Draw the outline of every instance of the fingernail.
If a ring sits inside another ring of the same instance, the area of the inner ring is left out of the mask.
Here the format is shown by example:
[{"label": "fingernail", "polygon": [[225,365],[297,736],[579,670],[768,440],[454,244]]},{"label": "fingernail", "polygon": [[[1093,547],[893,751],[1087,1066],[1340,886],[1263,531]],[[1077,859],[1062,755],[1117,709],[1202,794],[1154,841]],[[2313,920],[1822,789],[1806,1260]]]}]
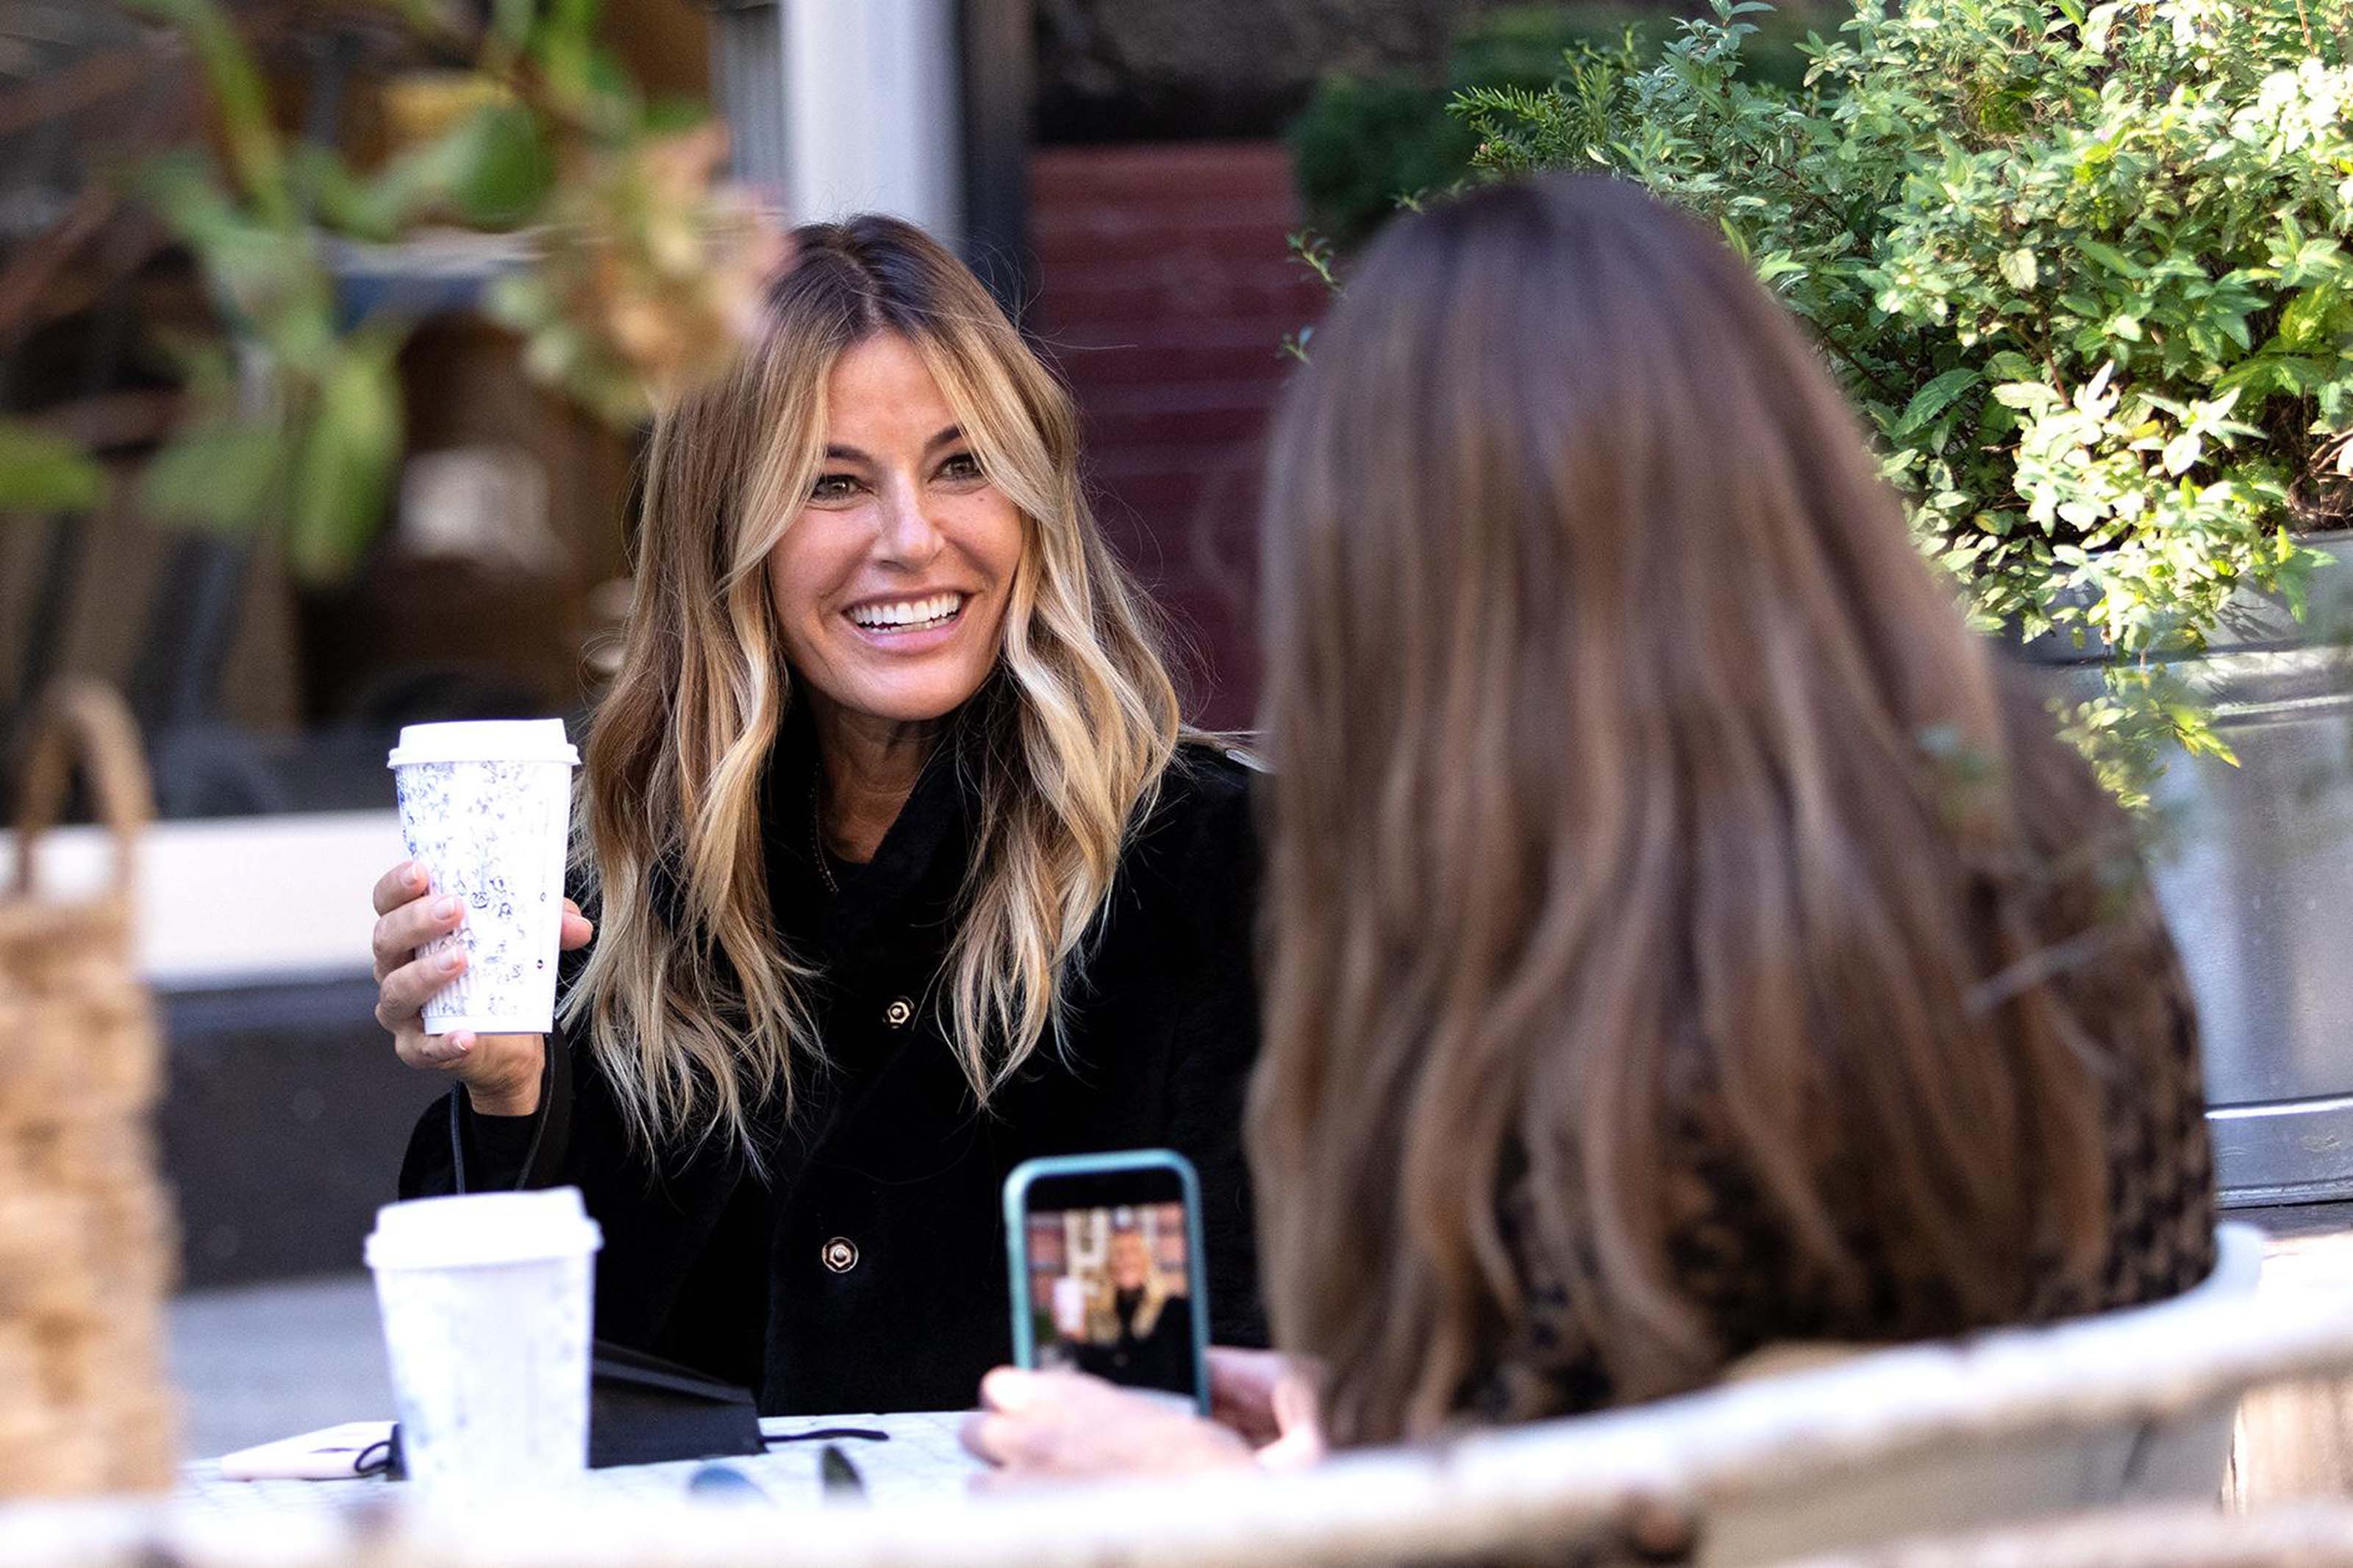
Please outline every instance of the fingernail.
[{"label": "fingernail", "polygon": [[444,921],[455,918],[460,911],[460,902],[456,897],[444,897],[434,903],[430,911],[435,919]]},{"label": "fingernail", "polygon": [[404,886],[413,889],[421,889],[427,881],[421,868],[412,862],[404,867],[402,873],[402,881]]},{"label": "fingernail", "polygon": [[461,1055],[470,1051],[475,1043],[475,1037],[469,1033],[458,1033],[448,1037],[448,1043],[452,1051],[456,1054]]},{"label": "fingernail", "polygon": [[438,966],[442,973],[456,973],[465,963],[465,956],[462,952],[454,951],[442,954],[438,962]]}]

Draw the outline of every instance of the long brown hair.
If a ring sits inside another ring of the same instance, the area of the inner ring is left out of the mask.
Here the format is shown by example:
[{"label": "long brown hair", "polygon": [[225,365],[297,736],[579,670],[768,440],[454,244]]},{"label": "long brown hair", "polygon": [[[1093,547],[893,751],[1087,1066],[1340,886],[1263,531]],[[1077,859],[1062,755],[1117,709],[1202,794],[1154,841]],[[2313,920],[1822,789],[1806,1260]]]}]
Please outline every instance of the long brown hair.
[{"label": "long brown hair", "polygon": [[[1691,1386],[1725,1353],[1676,1277],[1668,1218],[1699,1173],[1672,1129],[1702,1089],[1727,1125],[1721,1156],[1821,1274],[1859,1293],[1866,1260],[1977,1323],[2015,1319],[2052,1274],[2094,1275],[2106,1240],[2100,1040],[2049,970],[2053,933],[2083,932],[2113,910],[2101,880],[2128,841],[2070,858],[2069,835],[2120,820],[2006,679],[1919,554],[1836,388],[1791,320],[1711,236],[1632,188],[1593,178],[1496,186],[1398,222],[1366,257],[1280,414],[1265,498],[1264,722],[1271,760],[1268,1037],[1250,1127],[1271,1308],[1280,1343],[1325,1361],[1333,1435],[1345,1443],[1430,1433],[1447,1424],[1526,1305],[1519,1248],[1539,1248],[1565,1272],[1569,1310],[1599,1346],[1620,1398]],[[1512,1225],[1498,1217],[1507,1190],[1532,1199]]]},{"label": "long brown hair", "polygon": [[756,341],[727,376],[689,393],[658,416],[648,458],[635,588],[620,671],[597,712],[585,758],[578,858],[601,906],[599,936],[565,1016],[583,1023],[633,1131],[649,1142],[722,1132],[748,1148],[753,1113],[771,1099],[790,1106],[798,1064],[819,1055],[804,997],[810,976],[779,939],[768,905],[759,815],[763,775],[793,694],[764,565],[820,466],[828,374],[842,353],[876,333],[899,333],[923,356],[992,482],[1022,514],[1025,549],[1011,586],[997,678],[1008,700],[972,705],[989,732],[959,752],[979,795],[973,858],[944,982],[953,1045],[980,1101],[1056,1028],[1067,974],[1105,902],[1125,837],[1147,811],[1179,736],[1177,700],[1147,607],[1092,521],[1080,485],[1077,419],[1070,397],[968,269],[918,227],[869,215],[796,231],[794,262],[773,288]]}]

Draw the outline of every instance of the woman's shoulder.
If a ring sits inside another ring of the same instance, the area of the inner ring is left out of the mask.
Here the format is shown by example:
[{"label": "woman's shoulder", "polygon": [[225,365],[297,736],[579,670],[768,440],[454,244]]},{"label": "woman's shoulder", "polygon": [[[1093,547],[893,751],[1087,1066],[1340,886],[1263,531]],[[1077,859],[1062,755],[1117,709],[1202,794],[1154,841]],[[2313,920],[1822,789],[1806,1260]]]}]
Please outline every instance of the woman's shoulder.
[{"label": "woman's shoulder", "polygon": [[1136,836],[1136,847],[1155,852],[1247,854],[1255,859],[1254,795],[1263,767],[1243,746],[1212,736],[1199,736],[1182,741],[1162,773],[1153,798]]},{"label": "woman's shoulder", "polygon": [[1161,777],[1163,798],[1179,795],[1231,804],[1246,801],[1256,781],[1266,773],[1265,765],[1243,742],[1214,734],[1189,735],[1180,742]]},{"label": "woman's shoulder", "polygon": [[1257,765],[1241,748],[1211,737],[1189,737],[1175,751],[1140,814],[1121,858],[1120,879],[1127,900],[1199,916],[1210,908],[1248,907],[1257,882],[1259,853],[1254,816],[1254,786],[1260,777]]}]

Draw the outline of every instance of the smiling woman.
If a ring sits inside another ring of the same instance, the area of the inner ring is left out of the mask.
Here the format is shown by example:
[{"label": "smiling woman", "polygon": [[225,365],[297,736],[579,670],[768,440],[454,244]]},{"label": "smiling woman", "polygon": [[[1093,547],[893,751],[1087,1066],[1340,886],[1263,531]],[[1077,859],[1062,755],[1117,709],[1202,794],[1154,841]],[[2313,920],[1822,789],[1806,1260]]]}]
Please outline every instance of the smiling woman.
[{"label": "smiling woman", "polygon": [[998,1190],[1010,1167],[1033,1155],[1150,1145],[1178,1148],[1200,1169],[1219,1337],[1261,1342],[1248,1194],[1239,1150],[1242,1087],[1257,1042],[1248,943],[1257,870],[1243,767],[1184,731],[1147,611],[1084,508],[1071,404],[966,268],[911,226],[871,216],[798,231],[796,261],[772,289],[760,342],[730,375],[663,412],[649,453],[637,583],[622,668],[587,742],[575,858],[586,911],[566,932],[574,960],[554,1038],[423,1035],[420,1003],[449,978],[414,951],[460,921],[402,866],[377,887],[380,1012],[404,1060],[458,1080],[412,1140],[404,1194],[576,1182],[604,1228],[598,1332],[754,1384],[770,1413],[961,1407],[1010,1341]]},{"label": "smiling woman", "polygon": [[[828,426],[823,464],[802,510],[768,558],[768,576],[787,661],[804,675],[812,702],[836,730],[853,731],[870,746],[884,745],[900,726],[923,727],[977,691],[1002,647],[1006,605],[1023,552],[1023,520],[1005,493],[990,483],[938,384],[911,342],[886,332],[863,341],[838,359],[827,385]],[[846,834],[860,829],[851,849],[871,852],[881,835],[871,820],[836,825]]]}]

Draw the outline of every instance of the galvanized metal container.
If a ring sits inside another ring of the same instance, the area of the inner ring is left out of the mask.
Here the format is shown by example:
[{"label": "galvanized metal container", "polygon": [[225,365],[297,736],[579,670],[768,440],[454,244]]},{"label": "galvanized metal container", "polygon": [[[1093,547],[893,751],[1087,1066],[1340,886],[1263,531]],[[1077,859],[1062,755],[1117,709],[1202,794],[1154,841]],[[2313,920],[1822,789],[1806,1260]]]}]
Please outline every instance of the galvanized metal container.
[{"label": "galvanized metal container", "polygon": [[2200,1010],[2211,1129],[2225,1205],[2237,1206],[2353,1198],[2353,534],[2312,541],[2339,559],[2314,575],[2309,619],[2299,625],[2276,605],[2248,599],[2211,652],[2174,667],[2214,708],[2217,730],[2238,754],[2237,767],[2215,759],[2176,759],[2158,791],[2149,856],[2159,898],[2185,962]]}]

